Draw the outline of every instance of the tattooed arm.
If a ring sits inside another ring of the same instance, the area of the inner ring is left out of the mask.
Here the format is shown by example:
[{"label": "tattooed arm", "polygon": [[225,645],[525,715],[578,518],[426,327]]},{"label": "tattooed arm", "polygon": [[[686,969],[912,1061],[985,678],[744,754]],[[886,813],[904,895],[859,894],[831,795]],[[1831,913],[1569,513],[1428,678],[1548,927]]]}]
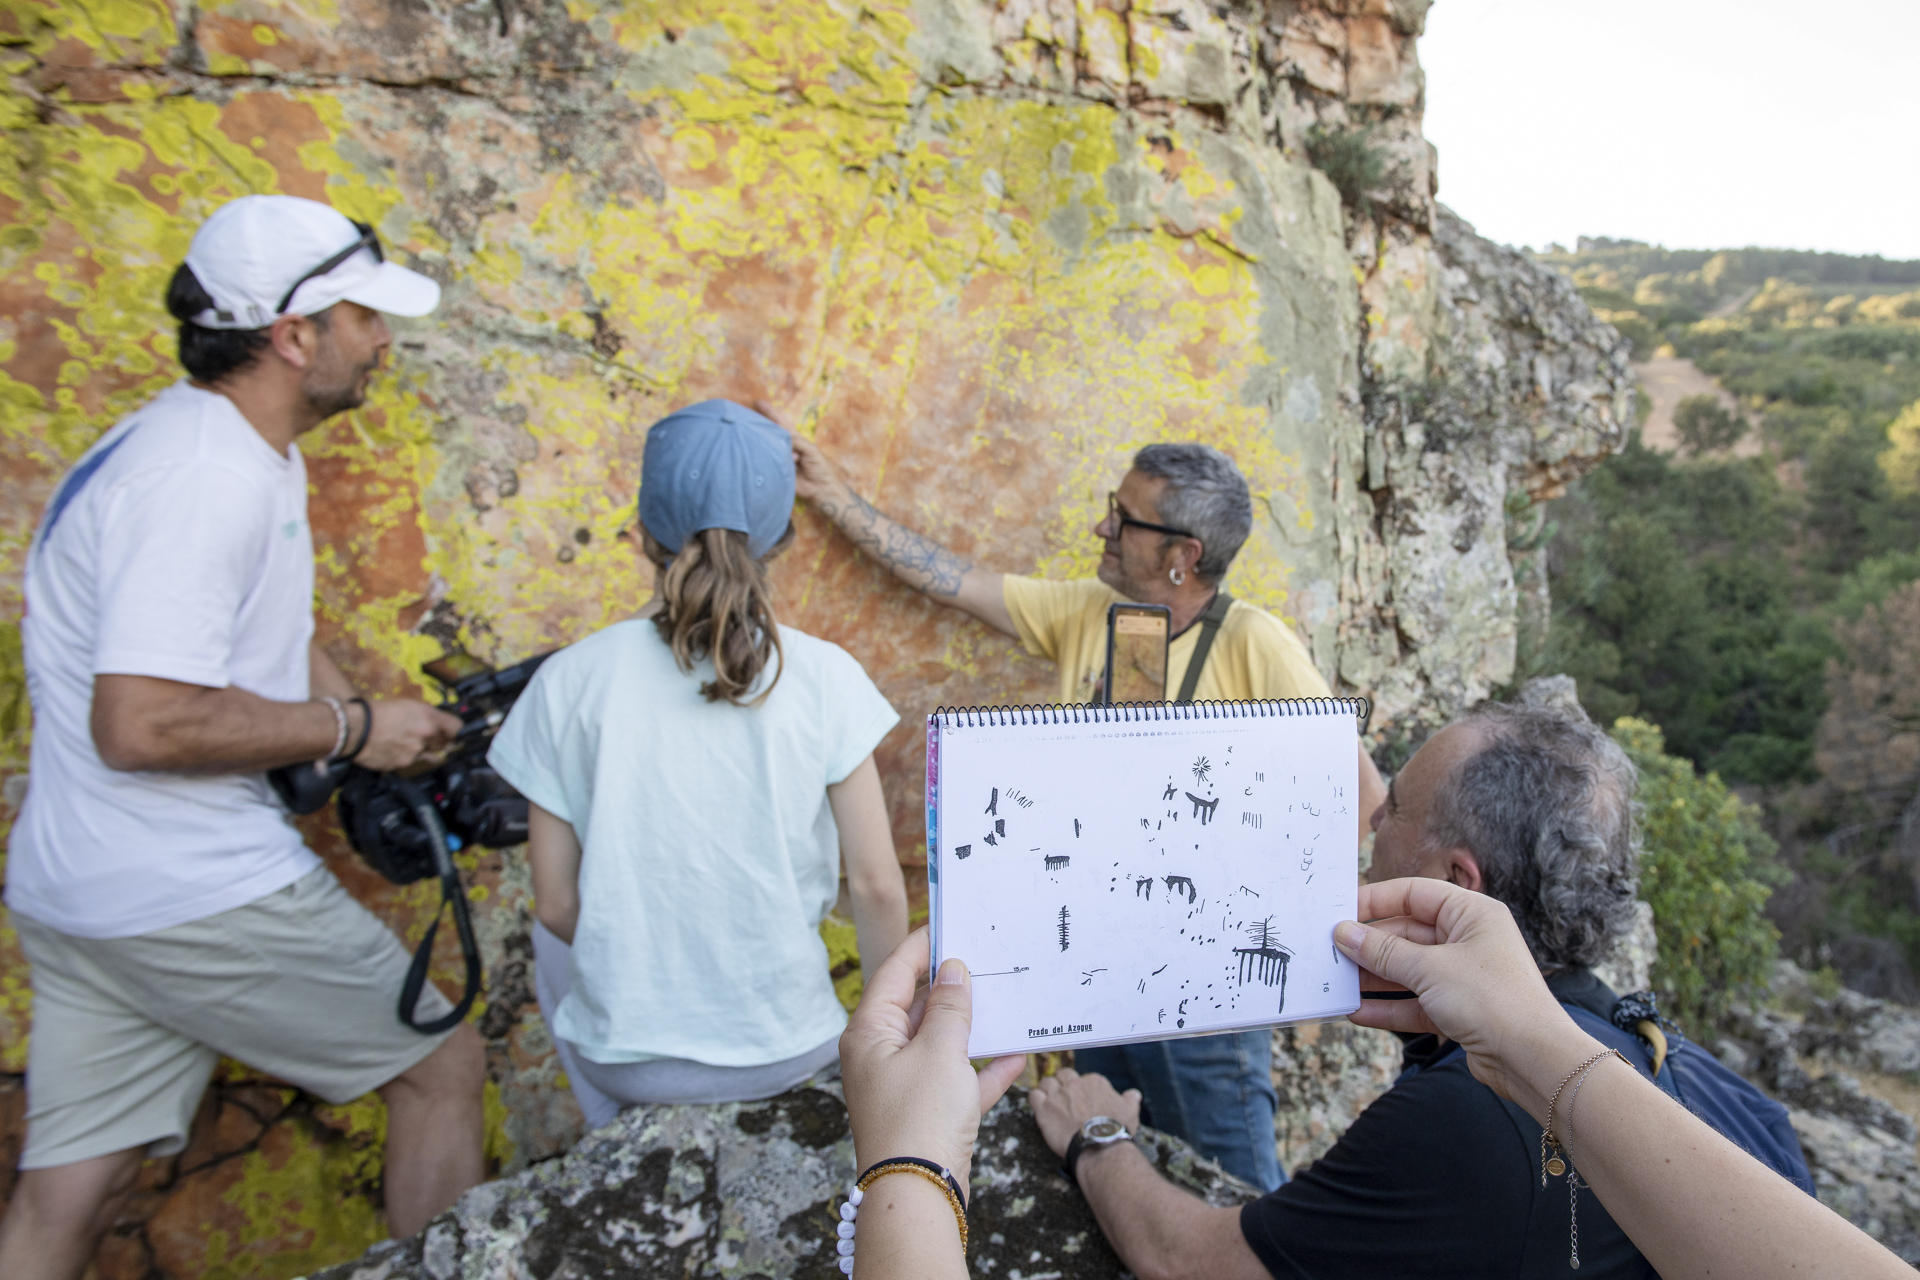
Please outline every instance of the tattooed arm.
[{"label": "tattooed arm", "polygon": [[891,572],[899,580],[937,602],[960,609],[1001,632],[1012,635],[1017,633],[1002,596],[1002,574],[979,568],[936,543],[885,516],[852,489],[844,477],[811,440],[794,435],[797,492],[836,525],[856,546]]}]

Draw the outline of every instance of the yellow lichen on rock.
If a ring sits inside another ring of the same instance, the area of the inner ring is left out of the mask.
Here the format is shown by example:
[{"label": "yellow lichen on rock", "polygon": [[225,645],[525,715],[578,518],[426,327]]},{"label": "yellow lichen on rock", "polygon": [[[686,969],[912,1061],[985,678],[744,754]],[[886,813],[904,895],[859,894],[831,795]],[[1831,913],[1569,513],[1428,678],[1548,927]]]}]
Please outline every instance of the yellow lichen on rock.
[{"label": "yellow lichen on rock", "polygon": [[[652,578],[632,535],[644,427],[674,407],[713,395],[760,402],[828,448],[875,503],[984,565],[1057,576],[1090,574],[1099,550],[1090,532],[1134,448],[1156,439],[1201,439],[1236,457],[1256,491],[1256,529],[1233,572],[1234,594],[1295,616],[1329,657],[1337,597],[1336,440],[1357,435],[1359,312],[1339,201],[1328,184],[1222,114],[1235,32],[1196,5],[1151,14],[1096,0],[1018,9],[959,4],[618,0],[423,9],[382,0],[209,0],[191,10],[153,0],[16,0],[0,18],[0,299],[0,466],[18,498],[0,513],[0,600],[17,609],[23,561],[41,505],[61,471],[111,422],[178,376],[162,292],[197,223],[227,199],[258,190],[309,195],[376,226],[390,252],[443,283],[437,315],[394,325],[395,345],[367,403],[301,440],[312,482],[319,640],[371,693],[420,696],[419,664],[449,642],[506,662],[582,637],[644,604]],[[903,715],[877,753],[915,893],[921,714],[933,705],[1034,699],[1052,680],[1012,644],[895,587],[802,504],[793,547],[772,569],[779,616],[852,651]],[[351,1108],[274,1121],[215,1194],[183,1187],[147,1234],[162,1274],[279,1273],[348,1255],[379,1225],[370,1187],[379,1137],[371,1113]],[[569,1103],[531,1005],[525,868],[512,852],[462,856],[493,982],[474,1014],[490,1036],[489,1152],[501,1162],[539,1158],[571,1139]],[[348,886],[412,944],[439,903],[436,885],[390,888],[354,860],[324,818],[303,827]],[[0,928],[0,1070],[21,1070],[28,995],[10,933]],[[844,1002],[860,989],[851,924],[831,918],[822,933]],[[0,735],[0,774],[25,771],[24,737]],[[457,983],[458,951],[442,929],[432,975]],[[0,654],[0,708],[21,698],[22,674]]]}]

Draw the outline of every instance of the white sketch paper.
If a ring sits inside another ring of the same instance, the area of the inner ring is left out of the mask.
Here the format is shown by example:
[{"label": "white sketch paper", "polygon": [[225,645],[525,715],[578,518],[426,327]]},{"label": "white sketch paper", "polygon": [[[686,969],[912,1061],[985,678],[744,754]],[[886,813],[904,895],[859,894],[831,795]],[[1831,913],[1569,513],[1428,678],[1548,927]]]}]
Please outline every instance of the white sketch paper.
[{"label": "white sketch paper", "polygon": [[1345,1015],[1359,1005],[1357,970],[1332,947],[1332,925],[1357,911],[1357,729],[1352,711],[1338,704],[1254,703],[1172,711],[1192,718],[1085,720],[1086,709],[938,714],[928,722],[928,850],[934,962],[958,955],[973,973],[972,1057],[1162,1038]]}]

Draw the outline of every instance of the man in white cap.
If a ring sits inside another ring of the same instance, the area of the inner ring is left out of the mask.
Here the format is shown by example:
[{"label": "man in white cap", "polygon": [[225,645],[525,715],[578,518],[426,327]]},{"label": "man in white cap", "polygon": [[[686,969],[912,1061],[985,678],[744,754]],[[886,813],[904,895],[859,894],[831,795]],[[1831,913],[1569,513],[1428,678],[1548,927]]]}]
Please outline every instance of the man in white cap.
[{"label": "man in white cap", "polygon": [[[408,958],[390,931],[351,898],[305,845],[263,775],[275,766],[348,758],[375,770],[401,769],[445,746],[460,722],[418,700],[364,700],[313,640],[313,568],[304,465],[294,439],[360,402],[392,339],[383,315],[424,316],[439,302],[434,281],[387,261],[374,231],[313,200],[250,195],[220,208],[199,230],[167,293],[187,376],[108,431],[63,479],[44,515],[26,563],[25,662],[35,717],[29,792],[11,836],[5,898],[32,971],[34,1001],[27,1074],[27,1140],[0,1237],[0,1276],[79,1277],[147,1158],[182,1151],[204,1087],[224,1054],[339,1104],[377,1089],[388,1106],[385,1202],[391,1231],[410,1235],[482,1177],[483,1044],[469,1025],[433,1037],[410,1030],[397,1016]],[[423,1022],[450,1007],[429,984],[414,1013]]]}]

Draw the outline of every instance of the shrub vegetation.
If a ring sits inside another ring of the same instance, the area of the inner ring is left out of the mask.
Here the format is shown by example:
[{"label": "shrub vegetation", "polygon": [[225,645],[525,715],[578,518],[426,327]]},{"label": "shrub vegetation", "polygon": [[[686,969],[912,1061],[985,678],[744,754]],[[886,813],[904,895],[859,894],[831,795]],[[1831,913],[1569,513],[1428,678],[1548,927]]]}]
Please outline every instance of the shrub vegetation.
[{"label": "shrub vegetation", "polygon": [[[1849,984],[1873,994],[1920,1001],[1920,700],[1909,724],[1889,709],[1905,705],[1904,684],[1920,684],[1920,559],[1920,263],[1768,250],[1670,251],[1628,241],[1583,240],[1576,252],[1545,255],[1644,352],[1667,346],[1715,378],[1739,407],[1709,396],[1684,401],[1675,417],[1682,447],[1666,455],[1636,442],[1572,488],[1553,510],[1549,564],[1555,614],[1535,669],[1573,674],[1589,711],[1605,724],[1626,715],[1661,727],[1663,749],[1742,792],[1789,876],[1770,905],[1784,951],[1810,969],[1832,965]],[[1676,946],[1728,945],[1751,957],[1751,938],[1685,927]],[[1688,891],[1671,908],[1686,911],[1713,899]],[[1733,459],[1726,450],[1744,439],[1760,456]],[[1666,960],[1669,980],[1685,981],[1676,961]]]},{"label": "shrub vegetation", "polygon": [[1653,907],[1660,952],[1652,977],[1664,1010],[1695,1038],[1706,1036],[1734,1001],[1764,990],[1776,953],[1779,934],[1764,912],[1772,887],[1784,878],[1777,864],[1775,843],[1765,832],[1759,810],[1736,796],[1714,773],[1699,774],[1689,760],[1668,754],[1659,728],[1644,721],[1622,717],[1611,732],[1639,769],[1642,828],[1641,896]]}]

